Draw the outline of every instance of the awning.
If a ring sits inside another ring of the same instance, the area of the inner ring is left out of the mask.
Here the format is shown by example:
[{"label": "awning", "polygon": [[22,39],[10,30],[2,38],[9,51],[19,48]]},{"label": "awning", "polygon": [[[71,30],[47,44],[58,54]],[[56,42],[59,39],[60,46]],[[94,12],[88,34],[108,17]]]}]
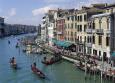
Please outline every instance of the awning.
[{"label": "awning", "polygon": [[111,55],[111,56],[115,57],[115,53],[114,51]]},{"label": "awning", "polygon": [[72,45],[72,43],[65,41],[61,41],[54,39],[52,39],[52,42],[56,44],[58,46],[65,47],[66,48]]},{"label": "awning", "polygon": [[111,55],[111,59],[114,60],[115,60],[115,52],[112,52]]}]

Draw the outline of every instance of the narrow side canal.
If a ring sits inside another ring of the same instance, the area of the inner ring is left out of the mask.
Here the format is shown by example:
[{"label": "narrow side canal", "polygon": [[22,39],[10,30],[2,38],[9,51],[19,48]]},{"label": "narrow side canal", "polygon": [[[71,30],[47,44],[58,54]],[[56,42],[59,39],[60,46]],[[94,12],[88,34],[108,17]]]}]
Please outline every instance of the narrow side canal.
[{"label": "narrow side canal", "polygon": [[[100,81],[99,76],[96,76],[96,81],[94,81],[94,76],[91,76],[91,79],[89,75],[88,74],[87,79],[85,82],[84,77],[84,72],[80,70],[75,68],[72,64],[68,62],[63,60],[63,61],[57,63],[49,66],[45,66],[45,65],[41,63],[41,59],[42,59],[44,55],[28,55],[22,52],[21,49],[15,48],[16,43],[18,38],[22,37],[23,36],[19,36],[15,37],[9,37],[1,39],[0,40],[0,83],[100,83]],[[46,79],[41,79],[31,72],[30,65],[34,62],[38,63],[37,64],[37,67],[44,72],[47,77]],[[9,59],[14,56],[16,59],[16,61],[19,67],[19,69],[18,70],[14,70],[10,67],[9,60]],[[103,83],[112,83],[106,80],[103,80]],[[8,44],[8,39],[10,42],[10,44]]]}]

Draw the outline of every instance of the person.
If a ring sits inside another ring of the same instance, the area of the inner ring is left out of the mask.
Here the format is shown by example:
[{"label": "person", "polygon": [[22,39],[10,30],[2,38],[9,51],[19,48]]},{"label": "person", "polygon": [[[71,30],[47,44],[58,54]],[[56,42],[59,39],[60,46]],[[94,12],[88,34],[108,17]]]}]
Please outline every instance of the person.
[{"label": "person", "polygon": [[33,65],[31,65],[33,71],[35,72],[39,72],[41,71],[37,68],[36,67],[36,62],[34,62]]},{"label": "person", "polygon": [[31,66],[34,71],[35,69],[35,72],[37,68],[36,67],[36,63],[34,62]]},{"label": "person", "polygon": [[15,64],[16,64],[16,62],[15,57],[12,57],[10,61],[10,63]]},{"label": "person", "polygon": [[10,44],[10,41],[8,39],[8,44]]},{"label": "person", "polygon": [[44,60],[45,63],[47,58],[47,57],[45,55]]}]

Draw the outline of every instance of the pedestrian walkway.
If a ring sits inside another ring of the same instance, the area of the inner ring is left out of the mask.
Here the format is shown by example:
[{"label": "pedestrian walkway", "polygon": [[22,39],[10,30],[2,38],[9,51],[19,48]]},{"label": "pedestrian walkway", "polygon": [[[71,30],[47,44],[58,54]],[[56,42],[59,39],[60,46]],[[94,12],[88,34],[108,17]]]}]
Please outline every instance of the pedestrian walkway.
[{"label": "pedestrian walkway", "polygon": [[[62,49],[59,49],[54,46],[47,45],[45,46],[51,50],[56,50],[57,52],[57,50],[61,52],[63,55],[64,56],[69,57],[67,58],[64,57],[64,59],[70,60],[70,61],[76,62],[77,60],[78,57],[76,52],[69,52],[69,54],[67,50],[64,50],[65,53],[62,53]],[[94,59],[90,57],[89,59],[90,61],[90,59],[95,60],[95,61],[98,66],[100,70],[106,71],[110,69],[111,68],[111,69],[115,69],[115,67],[111,67],[111,66],[112,65],[106,62],[101,63],[103,62],[96,59]],[[85,58],[84,56],[83,58]],[[71,59],[68,59],[69,58]],[[76,60],[76,61],[75,61],[75,60]]]}]

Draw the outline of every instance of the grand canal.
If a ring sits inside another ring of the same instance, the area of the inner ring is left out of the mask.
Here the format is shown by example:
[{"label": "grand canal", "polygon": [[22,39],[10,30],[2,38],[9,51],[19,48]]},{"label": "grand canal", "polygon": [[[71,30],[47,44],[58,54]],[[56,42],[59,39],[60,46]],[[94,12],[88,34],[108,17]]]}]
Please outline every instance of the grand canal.
[{"label": "grand canal", "polygon": [[[16,43],[18,38],[20,38],[23,36],[18,36],[14,37],[9,37],[0,39],[0,83],[100,83],[100,81],[99,76],[96,76],[96,81],[94,81],[94,76],[87,75],[87,79],[85,82],[84,77],[84,72],[80,70],[75,68],[72,63],[70,63],[66,61],[62,61],[57,63],[50,66],[46,66],[41,63],[41,59],[42,59],[44,55],[30,55],[23,53],[21,49],[17,48],[15,48]],[[44,72],[47,77],[46,79],[41,79],[31,72],[30,66],[32,62],[36,62],[37,63],[37,67]],[[11,56],[15,56],[17,63],[19,67],[18,70],[14,70],[10,67],[9,62],[9,58],[13,57]],[[106,80],[103,80],[103,83],[113,83]],[[10,42],[12,43],[8,44],[8,40],[12,41]]]}]

